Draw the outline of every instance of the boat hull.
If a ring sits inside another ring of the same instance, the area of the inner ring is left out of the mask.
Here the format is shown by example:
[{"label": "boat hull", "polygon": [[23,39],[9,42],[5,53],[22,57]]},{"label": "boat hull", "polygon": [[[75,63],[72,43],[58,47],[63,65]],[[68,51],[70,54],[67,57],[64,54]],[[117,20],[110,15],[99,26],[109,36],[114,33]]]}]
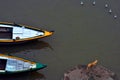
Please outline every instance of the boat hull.
[{"label": "boat hull", "polygon": [[1,65],[0,66],[0,74],[14,74],[19,73],[30,72],[39,70],[44,68],[48,66],[47,65],[40,63],[33,62],[31,61],[16,57],[12,56],[4,55],[5,54],[0,54],[0,61]]},{"label": "boat hull", "polygon": [[45,67],[33,69],[21,71],[12,72],[8,71],[4,72],[0,72],[0,75],[5,75],[14,74],[18,74],[30,72],[36,71],[44,68],[48,66],[46,65],[43,66]]},{"label": "boat hull", "polygon": [[[43,30],[29,26],[23,25],[19,25],[14,23],[0,22],[0,33],[1,31],[0,40],[0,44],[13,44],[22,43],[30,41],[39,39],[47,37],[52,35],[54,31],[51,31]],[[8,36],[6,40],[6,34]],[[6,26],[7,26],[8,29],[6,29]],[[31,34],[29,33],[31,30]],[[14,28],[13,30],[11,29]],[[36,34],[35,32],[36,30]],[[6,33],[5,31],[6,30]],[[30,36],[31,35],[33,36]]]}]

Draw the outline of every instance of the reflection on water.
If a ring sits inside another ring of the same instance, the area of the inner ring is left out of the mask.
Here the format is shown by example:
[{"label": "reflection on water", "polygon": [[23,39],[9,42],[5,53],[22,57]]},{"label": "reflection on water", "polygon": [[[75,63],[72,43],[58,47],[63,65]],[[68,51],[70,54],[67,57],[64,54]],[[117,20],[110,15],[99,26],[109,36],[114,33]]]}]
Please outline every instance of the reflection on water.
[{"label": "reflection on water", "polygon": [[14,53],[28,50],[36,49],[37,50],[45,48],[49,47],[48,48],[52,49],[53,48],[49,45],[50,44],[44,41],[34,40],[36,41],[28,42],[23,44],[9,45],[0,45],[0,53]]},{"label": "reflection on water", "polygon": [[[28,72],[30,73],[25,72],[25,73],[14,74],[8,75],[0,75],[0,80],[21,80],[21,76],[22,78],[22,80],[30,80],[28,79],[33,80],[45,80],[45,76],[43,74],[36,72]],[[34,76],[33,77],[33,75],[34,75]]]}]

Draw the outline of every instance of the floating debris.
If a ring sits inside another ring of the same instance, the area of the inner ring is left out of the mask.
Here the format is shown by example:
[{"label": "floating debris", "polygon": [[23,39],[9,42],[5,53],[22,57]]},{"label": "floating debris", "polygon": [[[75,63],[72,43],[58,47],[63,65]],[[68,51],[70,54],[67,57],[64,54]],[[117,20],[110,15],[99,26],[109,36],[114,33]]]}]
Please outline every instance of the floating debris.
[{"label": "floating debris", "polygon": [[108,8],[108,4],[105,4],[105,8]]},{"label": "floating debris", "polygon": [[80,4],[83,5],[84,5],[83,1],[81,1]]},{"label": "floating debris", "polygon": [[87,65],[78,65],[64,73],[64,75],[63,80],[117,80],[118,79],[115,73],[100,65],[96,65],[98,61],[96,59],[94,62],[90,63]]},{"label": "floating debris", "polygon": [[94,7],[96,3],[94,0],[92,4]]},{"label": "floating debris", "polygon": [[110,8],[109,11],[110,15],[112,12],[112,10]]}]

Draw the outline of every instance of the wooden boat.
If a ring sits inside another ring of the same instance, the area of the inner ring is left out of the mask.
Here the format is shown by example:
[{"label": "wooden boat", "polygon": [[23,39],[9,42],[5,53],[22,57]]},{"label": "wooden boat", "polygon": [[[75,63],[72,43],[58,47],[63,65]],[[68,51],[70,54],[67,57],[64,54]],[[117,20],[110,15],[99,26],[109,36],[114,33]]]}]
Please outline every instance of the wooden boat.
[{"label": "wooden boat", "polygon": [[12,56],[4,55],[5,54],[0,54],[0,74],[11,74],[25,72],[34,71],[42,69],[46,67],[46,65],[39,63],[34,62],[20,58]]},{"label": "wooden boat", "polygon": [[53,33],[53,31],[42,30],[37,28],[34,28],[29,26],[16,24],[14,23],[0,22],[0,43],[17,43],[29,41],[39,39],[44,37],[51,36]]}]

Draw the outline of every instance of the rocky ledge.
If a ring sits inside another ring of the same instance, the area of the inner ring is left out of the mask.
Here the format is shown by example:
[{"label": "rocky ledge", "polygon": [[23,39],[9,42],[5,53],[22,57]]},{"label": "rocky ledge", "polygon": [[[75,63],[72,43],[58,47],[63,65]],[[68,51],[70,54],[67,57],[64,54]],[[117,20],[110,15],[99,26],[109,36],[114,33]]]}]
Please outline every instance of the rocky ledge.
[{"label": "rocky ledge", "polygon": [[87,68],[87,65],[78,65],[73,68],[64,73],[64,75],[63,80],[118,80],[116,74],[108,69],[100,65],[96,65],[89,68]]}]

